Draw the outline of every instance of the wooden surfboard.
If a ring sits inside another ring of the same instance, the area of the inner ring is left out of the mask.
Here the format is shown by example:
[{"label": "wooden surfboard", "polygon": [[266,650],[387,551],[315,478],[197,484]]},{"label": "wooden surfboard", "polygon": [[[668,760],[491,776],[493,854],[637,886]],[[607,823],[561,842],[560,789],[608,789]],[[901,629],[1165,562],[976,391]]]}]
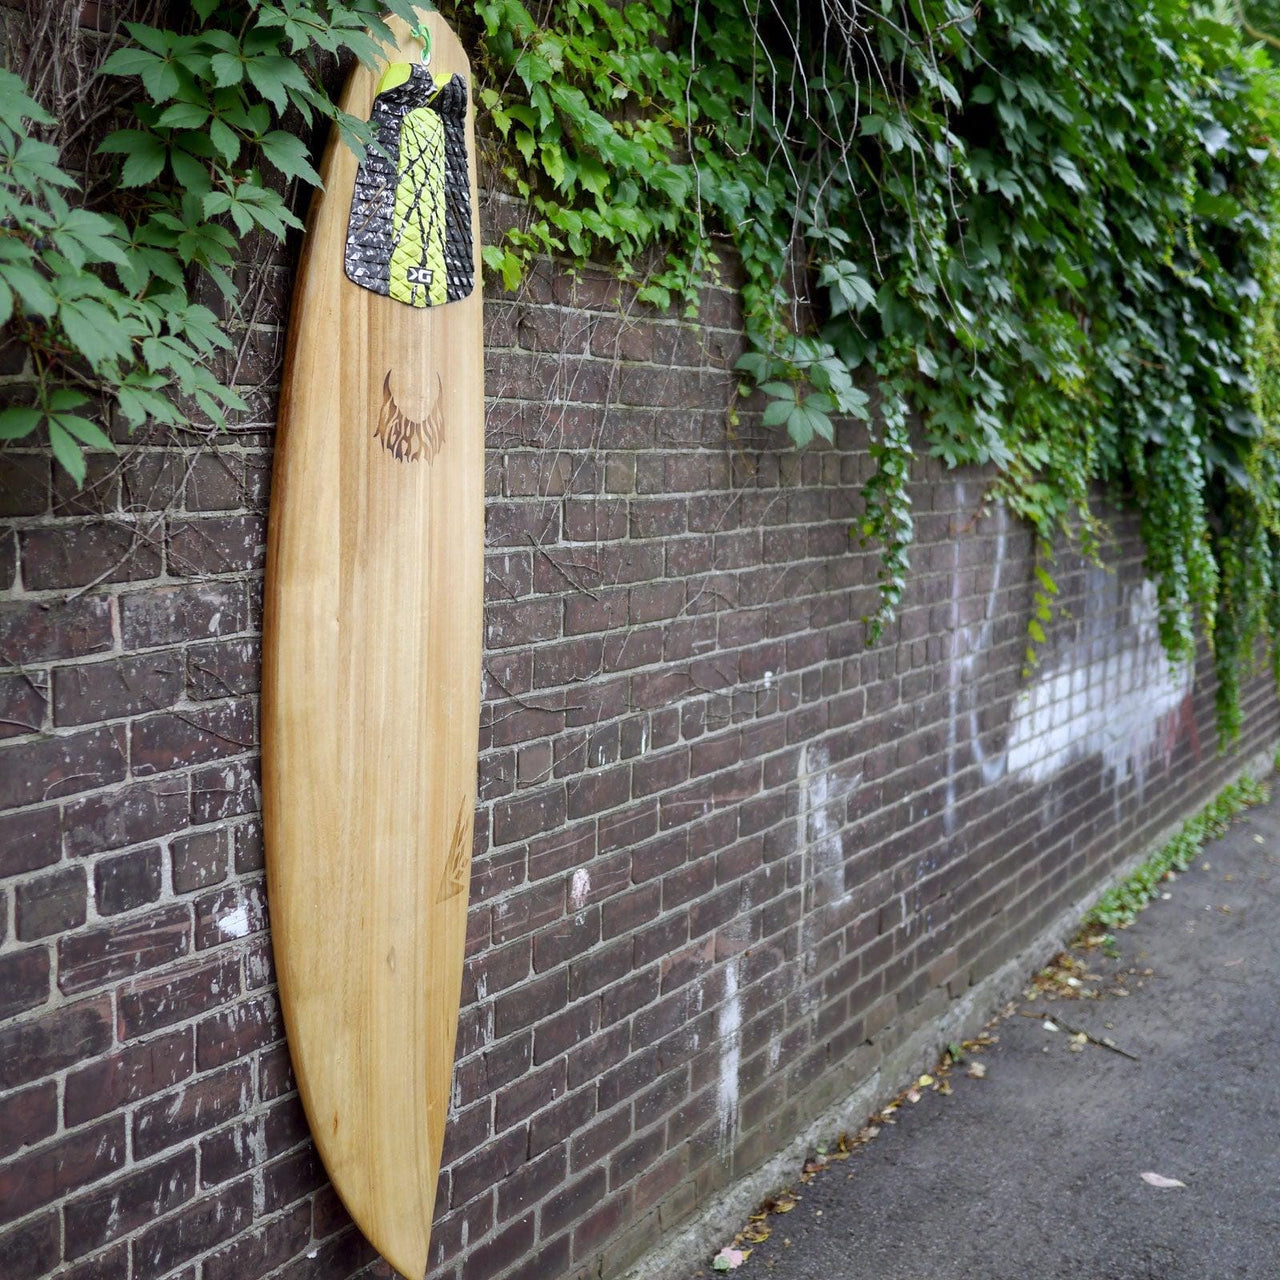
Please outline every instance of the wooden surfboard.
[{"label": "wooden surfboard", "polygon": [[356,68],[342,97],[342,109],[373,122],[390,159],[372,153],[362,163],[335,137],[324,158],[297,279],[281,400],[270,515],[264,609],[263,788],[269,905],[281,1000],[298,1088],[323,1162],[346,1208],[370,1241],[397,1270],[415,1280],[424,1275],[450,1088],[464,949],[476,778],[483,595],[483,346],[474,139],[469,62],[453,33],[436,13],[420,13],[433,38],[430,66],[421,66],[422,42],[399,20],[386,68]]}]

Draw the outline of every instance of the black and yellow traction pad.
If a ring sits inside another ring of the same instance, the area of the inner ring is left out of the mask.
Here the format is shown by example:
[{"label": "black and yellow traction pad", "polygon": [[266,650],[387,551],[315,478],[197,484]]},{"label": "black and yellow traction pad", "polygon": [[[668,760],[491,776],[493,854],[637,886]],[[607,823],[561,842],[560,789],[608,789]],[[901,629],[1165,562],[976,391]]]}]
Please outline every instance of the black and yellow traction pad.
[{"label": "black and yellow traction pad", "polygon": [[346,276],[356,284],[414,307],[437,306],[467,297],[474,287],[474,255],[466,142],[467,84],[460,74],[436,79],[423,64],[395,63],[387,68],[374,100],[370,121],[380,150],[371,147],[359,167],[353,195],[344,256]]}]

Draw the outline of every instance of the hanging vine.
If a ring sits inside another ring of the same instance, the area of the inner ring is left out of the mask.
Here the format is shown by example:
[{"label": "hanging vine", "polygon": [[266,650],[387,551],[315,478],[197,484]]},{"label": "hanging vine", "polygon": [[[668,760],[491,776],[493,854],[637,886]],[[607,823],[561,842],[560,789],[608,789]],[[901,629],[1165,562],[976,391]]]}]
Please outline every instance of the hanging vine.
[{"label": "hanging vine", "polygon": [[[1093,484],[1137,509],[1159,600],[1161,637],[1172,662],[1192,658],[1198,622],[1214,646],[1223,736],[1238,732],[1240,678],[1261,635],[1274,642],[1280,610],[1275,323],[1280,81],[1231,6],[1216,14],[1187,0],[1125,0],[1103,7],[1072,0],[917,0],[881,5],[829,0],[818,6],[671,0],[616,9],[603,0],[558,0],[534,14],[518,0],[478,0],[490,63],[485,101],[512,150],[506,177],[532,203],[532,223],[488,250],[488,262],[512,285],[535,252],[611,259],[625,276],[665,251],[665,268],[644,287],[657,304],[690,298],[718,243],[731,242],[747,274],[743,291],[750,350],[740,363],[745,391],[765,393],[764,423],[784,427],[796,445],[831,437],[839,414],[865,420],[874,462],[859,533],[880,546],[880,607],[868,620],[872,640],[894,613],[909,573],[911,414],[929,451],[951,465],[991,466],[996,494],[1035,528],[1040,559],[1029,641],[1042,642],[1055,591],[1048,548],[1064,530],[1094,547]],[[810,295],[786,288],[798,256]]]}]

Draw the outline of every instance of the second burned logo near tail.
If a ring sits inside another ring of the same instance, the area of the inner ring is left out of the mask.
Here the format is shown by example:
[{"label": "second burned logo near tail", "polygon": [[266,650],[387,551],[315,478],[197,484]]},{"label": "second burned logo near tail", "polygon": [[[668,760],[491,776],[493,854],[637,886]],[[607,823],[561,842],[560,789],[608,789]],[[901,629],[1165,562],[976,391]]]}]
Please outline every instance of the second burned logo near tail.
[{"label": "second burned logo near tail", "polygon": [[424,419],[415,419],[406,414],[396,402],[391,385],[391,374],[389,370],[384,380],[382,403],[374,434],[382,444],[398,461],[424,460],[429,463],[439,452],[445,442],[445,424],[442,402],[443,389],[440,375],[436,376],[436,393],[432,407]]}]

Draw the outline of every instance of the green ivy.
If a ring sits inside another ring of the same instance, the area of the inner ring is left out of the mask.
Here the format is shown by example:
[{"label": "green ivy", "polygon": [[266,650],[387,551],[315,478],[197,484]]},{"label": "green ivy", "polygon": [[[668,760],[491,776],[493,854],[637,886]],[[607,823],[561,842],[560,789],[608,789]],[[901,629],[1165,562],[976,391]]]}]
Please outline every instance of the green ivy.
[{"label": "green ivy", "polygon": [[1217,14],[1192,0],[991,0],[979,7],[957,0],[859,6],[859,29],[842,28],[825,7],[730,0],[660,0],[618,8],[604,0],[555,0],[533,14],[518,0],[476,0],[486,45],[484,105],[507,146],[506,178],[529,203],[530,221],[484,252],[510,288],[536,253],[611,260],[654,303],[692,302],[719,239],[731,242],[741,262],[749,350],[740,363],[744,393],[764,393],[763,422],[784,428],[796,445],[832,438],[839,415],[864,419],[875,464],[857,533],[881,546],[880,606],[867,621],[874,641],[898,604],[909,574],[911,415],[919,417],[924,448],[950,466],[990,465],[996,494],[1034,527],[1039,554],[1029,653],[1043,640],[1056,592],[1049,549],[1064,530],[1097,547],[1090,492],[1098,482],[1138,512],[1159,600],[1160,633],[1172,661],[1192,657],[1198,623],[1215,647],[1224,738],[1239,730],[1239,685],[1260,635],[1273,641],[1280,615],[1275,308],[1280,83],[1263,50],[1242,34],[1234,6]]},{"label": "green ivy", "polygon": [[[483,251],[487,266],[514,289],[536,255],[613,263],[646,302],[695,314],[700,286],[728,244],[740,263],[748,348],[739,365],[744,405],[800,446],[833,439],[839,419],[864,422],[873,466],[855,534],[880,546],[879,605],[866,620],[873,641],[892,617],[910,573],[912,451],[922,447],[949,466],[990,466],[995,494],[1034,528],[1039,557],[1029,644],[1042,643],[1056,593],[1050,549],[1063,530],[1097,546],[1089,495],[1099,482],[1139,515],[1170,659],[1191,657],[1199,629],[1213,644],[1224,738],[1238,732],[1240,682],[1264,639],[1280,676],[1280,379],[1277,341],[1280,83],[1256,34],[1272,6],[1165,0],[988,0],[926,0],[858,6],[859,25],[838,24],[830,7],[760,0],[547,0],[533,11],[519,0],[462,0],[450,16],[473,29],[482,109],[506,179],[529,217]],[[291,185],[318,181],[303,135],[330,118],[357,148],[370,142],[362,123],[343,117],[323,88],[318,69],[330,54],[373,58],[382,29],[375,0],[197,0],[176,30],[134,24],[101,68],[131,95],[133,119],[101,144],[116,171],[111,198],[88,208],[56,146],[57,126],[11,74],[0,78],[0,308],[32,357],[33,401],[0,412],[0,436],[46,433],[63,467],[83,476],[82,446],[105,447],[98,405],[126,424],[184,421],[194,409],[218,423],[241,402],[210,370],[224,339],[198,292],[210,281],[234,308],[237,242],[251,233],[278,239],[297,227]],[[387,6],[412,20],[409,0]]]},{"label": "green ivy", "polygon": [[[355,147],[369,142],[367,125],[340,112],[319,82],[320,58],[347,52],[370,62],[389,33],[378,17],[384,6],[371,0],[336,3],[196,0],[182,31],[127,23],[128,41],[107,55],[99,74],[122,78],[135,119],[103,140],[98,153],[115,160],[111,199],[102,209],[86,209],[80,184],[63,163],[56,145],[33,136],[33,127],[56,135],[56,120],[29,96],[19,77],[0,70],[0,320],[31,353],[32,403],[0,410],[0,440],[46,433],[56,458],[79,484],[86,473],[82,447],[113,448],[113,442],[93,418],[113,414],[129,429],[149,420],[176,425],[190,420],[194,408],[219,425],[244,402],[211,371],[211,356],[230,345],[211,310],[193,299],[211,281],[232,310],[240,297],[232,272],[241,238],[258,231],[277,241],[301,225],[286,200],[290,182],[319,183],[302,136],[317,117],[331,119]],[[408,0],[393,0],[388,7],[412,19]]]}]

